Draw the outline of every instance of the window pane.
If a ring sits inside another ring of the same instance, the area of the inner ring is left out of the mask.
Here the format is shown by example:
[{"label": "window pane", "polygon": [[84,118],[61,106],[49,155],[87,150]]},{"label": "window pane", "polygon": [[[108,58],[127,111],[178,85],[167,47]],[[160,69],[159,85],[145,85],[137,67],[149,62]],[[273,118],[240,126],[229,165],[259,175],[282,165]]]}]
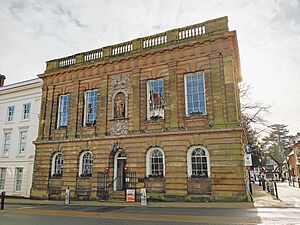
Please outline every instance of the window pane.
[{"label": "window pane", "polygon": [[6,155],[8,155],[10,146],[10,143],[11,133],[4,133],[4,141],[3,152],[1,152],[1,154]]},{"label": "window pane", "polygon": [[96,121],[97,107],[97,102],[98,90],[90,90],[92,91],[87,91],[86,93],[85,114],[86,112],[85,119],[86,119],[85,121],[86,125],[95,125]]},{"label": "window pane", "polygon": [[207,167],[207,159],[206,154],[204,150],[199,148],[195,148],[191,154],[192,172],[191,176],[201,177],[206,177],[208,176]]},{"label": "window pane", "polygon": [[164,170],[164,164],[163,155],[161,151],[156,149],[150,153],[150,164],[149,166],[151,170],[150,173],[150,175],[157,176],[163,176]]},{"label": "window pane", "polygon": [[188,115],[202,114],[206,114],[205,102],[204,73],[200,72],[196,73],[186,75],[186,81],[185,79],[186,85],[186,92],[187,110],[186,110]]},{"label": "window pane", "polygon": [[6,172],[6,168],[0,168],[0,190],[4,190],[5,186]]},{"label": "window pane", "polygon": [[61,175],[63,170],[63,155],[61,154],[57,154],[55,158],[54,174],[59,175]]},{"label": "window pane", "polygon": [[164,80],[162,79],[158,79],[156,80],[152,80],[148,81],[148,103],[147,103],[149,115],[148,114],[148,119],[153,119],[164,118]]},{"label": "window pane", "polygon": [[25,155],[26,142],[27,136],[27,131],[24,131],[20,132],[19,148],[19,155]]},{"label": "window pane", "polygon": [[67,127],[68,125],[68,115],[69,111],[70,97],[69,95],[61,95],[59,101],[60,99],[59,108],[59,127]]},{"label": "window pane", "polygon": [[82,174],[87,175],[91,175],[92,173],[92,157],[91,153],[87,152],[88,153],[85,153],[82,159],[83,160],[82,163]]},{"label": "window pane", "polygon": [[8,106],[7,117],[7,121],[13,121],[14,112],[15,110],[15,106],[10,106],[9,108]]},{"label": "window pane", "polygon": [[16,168],[15,179],[15,191],[21,191],[22,183],[23,172],[23,168]]},{"label": "window pane", "polygon": [[22,119],[23,119],[26,120],[24,119],[29,119],[30,113],[31,104],[29,103],[25,104],[23,106],[23,114]]}]

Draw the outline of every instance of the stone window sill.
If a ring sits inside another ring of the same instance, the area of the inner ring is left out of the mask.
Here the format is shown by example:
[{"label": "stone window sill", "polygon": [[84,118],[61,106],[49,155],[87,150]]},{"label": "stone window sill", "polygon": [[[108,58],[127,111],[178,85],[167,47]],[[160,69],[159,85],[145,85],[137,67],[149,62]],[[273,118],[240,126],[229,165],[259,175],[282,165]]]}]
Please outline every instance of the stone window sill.
[{"label": "stone window sill", "polygon": [[202,114],[204,115],[199,115],[185,116],[184,118],[187,120],[204,119],[207,119],[207,114]]},{"label": "stone window sill", "polygon": [[165,121],[165,119],[163,118],[159,119],[148,119],[144,122],[149,123],[164,123]]},{"label": "stone window sill", "polygon": [[30,121],[30,119],[22,119],[21,118],[20,123],[25,123]]},{"label": "stone window sill", "polygon": [[129,120],[129,118],[127,117],[123,117],[125,118],[115,118],[108,120],[111,121],[116,121],[125,120]]}]

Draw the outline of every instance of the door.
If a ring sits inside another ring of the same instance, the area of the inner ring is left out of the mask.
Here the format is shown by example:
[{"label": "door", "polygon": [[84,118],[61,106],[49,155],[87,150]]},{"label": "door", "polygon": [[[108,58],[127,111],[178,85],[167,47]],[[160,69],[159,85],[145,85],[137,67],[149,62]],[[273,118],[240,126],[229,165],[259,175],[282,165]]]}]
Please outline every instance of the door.
[{"label": "door", "polygon": [[114,186],[114,191],[123,190],[125,190],[125,170],[126,162],[127,158],[123,150],[121,150],[115,154],[114,163],[114,181],[113,188]]},{"label": "door", "polygon": [[117,173],[116,186],[116,190],[124,190],[125,188],[125,177],[124,170],[126,163],[126,159],[117,159]]}]

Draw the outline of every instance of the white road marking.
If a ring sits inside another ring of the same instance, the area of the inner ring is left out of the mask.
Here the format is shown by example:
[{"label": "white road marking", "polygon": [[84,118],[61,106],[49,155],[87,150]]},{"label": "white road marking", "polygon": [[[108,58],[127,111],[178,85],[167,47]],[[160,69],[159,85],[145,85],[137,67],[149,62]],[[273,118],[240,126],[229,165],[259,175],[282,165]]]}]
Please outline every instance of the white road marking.
[{"label": "white road marking", "polygon": [[36,208],[38,207],[27,206],[18,208],[19,209],[25,209]]}]

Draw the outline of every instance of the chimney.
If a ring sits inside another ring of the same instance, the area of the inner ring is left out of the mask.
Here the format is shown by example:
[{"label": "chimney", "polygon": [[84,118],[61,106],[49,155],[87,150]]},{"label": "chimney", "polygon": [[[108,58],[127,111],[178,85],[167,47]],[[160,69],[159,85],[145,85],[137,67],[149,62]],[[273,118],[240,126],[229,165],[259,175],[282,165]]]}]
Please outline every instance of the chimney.
[{"label": "chimney", "polygon": [[4,75],[0,74],[0,87],[3,87],[4,85],[4,81],[6,78]]}]

